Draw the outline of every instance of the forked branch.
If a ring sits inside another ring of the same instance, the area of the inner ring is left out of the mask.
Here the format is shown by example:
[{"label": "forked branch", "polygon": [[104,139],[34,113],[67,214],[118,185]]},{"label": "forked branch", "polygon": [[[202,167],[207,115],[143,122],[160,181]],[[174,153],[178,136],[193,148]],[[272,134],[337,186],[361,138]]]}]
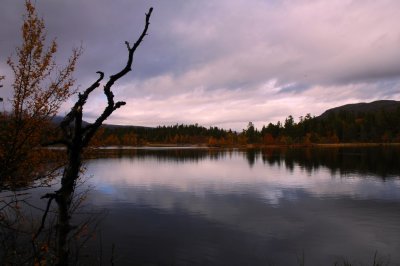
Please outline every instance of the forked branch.
[{"label": "forked branch", "polygon": [[132,48],[128,42],[125,43],[128,49],[128,59],[126,65],[117,73],[110,76],[104,87],[104,93],[107,99],[107,104],[103,111],[93,124],[84,127],[82,123],[83,113],[83,108],[86,103],[91,92],[100,86],[101,82],[104,78],[104,73],[98,70],[99,77],[95,82],[82,93],[80,93],[77,101],[63,120],[60,125],[63,135],[63,139],[57,143],[66,144],[68,157],[61,181],[61,187],[53,194],[48,194],[48,205],[40,227],[35,237],[40,233],[43,228],[50,205],[54,198],[58,207],[57,238],[57,251],[58,265],[68,265],[68,260],[69,248],[67,240],[70,234],[72,228],[70,225],[71,213],[70,209],[76,182],[79,176],[81,169],[81,157],[84,149],[89,143],[96,132],[106,119],[117,109],[126,104],[122,101],[115,102],[113,93],[111,89],[115,82],[132,70],[133,57],[136,50],[142,42],[148,31],[150,18],[153,8],[150,8],[146,16],[144,29]]},{"label": "forked branch", "polygon": [[104,77],[104,73],[100,71],[96,72],[100,75],[99,79],[95,81],[92,85],[83,92],[83,94],[79,94],[79,99],[72,108],[61,123],[61,127],[64,135],[64,139],[63,143],[71,143],[72,139],[78,135],[81,136],[81,142],[84,148],[86,147],[97,130],[110,115],[117,109],[126,104],[126,103],[122,101],[114,102],[114,95],[111,89],[114,83],[132,70],[133,58],[135,52],[147,34],[150,23],[150,19],[153,9],[151,7],[145,17],[145,25],[143,30],[139,37],[132,47],[128,41],[125,42],[128,50],[128,59],[124,68],[116,74],[110,76],[108,81],[104,86],[104,93],[107,99],[107,105],[100,116],[96,120],[94,123],[81,129],[81,134],[76,134],[76,127],[74,130],[75,135],[70,131],[69,127],[74,120],[75,122],[75,127],[81,125],[81,123],[76,121],[80,117],[82,116],[82,109],[87,100],[90,93],[99,86]]}]

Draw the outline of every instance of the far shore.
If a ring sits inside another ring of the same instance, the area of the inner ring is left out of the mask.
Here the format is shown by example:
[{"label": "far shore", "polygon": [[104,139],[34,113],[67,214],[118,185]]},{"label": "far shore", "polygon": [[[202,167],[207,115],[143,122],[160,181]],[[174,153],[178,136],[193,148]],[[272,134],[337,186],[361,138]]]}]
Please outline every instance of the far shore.
[{"label": "far shore", "polygon": [[400,146],[400,143],[339,143],[335,144],[312,144],[312,146],[321,147],[365,147],[384,146]]},{"label": "far shore", "polygon": [[[254,149],[277,148],[331,148],[354,147],[400,147],[400,143],[324,143],[302,144],[257,144],[233,145],[218,145],[196,144],[180,144],[146,143],[148,144],[134,146],[132,145],[112,145],[106,146],[88,147],[89,149],[96,150],[106,150],[131,149],[160,148],[184,148],[188,149],[193,148],[199,148],[222,149]],[[65,147],[61,146],[54,146],[52,147],[44,147],[45,149],[54,150],[65,150]]]},{"label": "far shore", "polygon": [[137,146],[133,146],[125,145],[121,146],[117,145],[106,146],[96,147],[101,149],[106,148],[110,149],[115,148],[115,149],[124,148],[147,148],[145,147],[154,148],[209,148],[237,148],[241,149],[266,148],[328,148],[353,147],[372,147],[389,146],[391,147],[396,146],[400,146],[400,143],[324,143],[302,144],[289,144],[291,145],[283,144],[256,144],[234,145],[218,145],[196,144],[173,144],[151,143],[146,143],[148,144]]}]

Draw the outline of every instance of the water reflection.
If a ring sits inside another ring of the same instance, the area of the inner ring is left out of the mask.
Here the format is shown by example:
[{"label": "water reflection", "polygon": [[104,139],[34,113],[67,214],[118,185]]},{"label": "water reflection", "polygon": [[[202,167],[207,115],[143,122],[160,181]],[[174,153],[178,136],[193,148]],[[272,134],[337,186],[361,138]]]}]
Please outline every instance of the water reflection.
[{"label": "water reflection", "polygon": [[293,169],[294,165],[297,164],[303,167],[309,172],[322,167],[330,169],[333,174],[337,173],[344,175],[355,173],[363,174],[371,176],[372,175],[385,179],[389,177],[399,177],[400,173],[400,147],[380,146],[375,147],[351,147],[329,148],[314,148],[292,149],[271,149],[262,151],[262,155],[263,161],[271,165],[278,164],[283,160],[288,169]]},{"label": "water reflection", "polygon": [[179,162],[194,162],[206,159],[218,160],[219,158],[224,157],[233,152],[233,150],[226,150],[214,149],[202,148],[180,147],[166,147],[164,148],[142,148],[102,149],[95,153],[96,158],[130,158],[136,160],[144,160],[148,158],[152,158],[158,161]]},{"label": "water reflection", "polygon": [[283,148],[249,149],[244,150],[232,149],[215,149],[183,147],[179,148],[149,148],[109,149],[103,150],[96,154],[96,158],[130,158],[133,160],[146,160],[151,157],[158,161],[181,162],[196,162],[204,160],[219,160],[238,152],[244,156],[250,167],[254,165],[256,161],[261,159],[263,163],[271,165],[283,165],[289,170],[293,170],[296,164],[310,173],[322,167],[330,170],[332,174],[346,175],[356,173],[371,176],[375,176],[383,179],[400,176],[400,146],[372,146],[370,147],[349,147],[315,148]]},{"label": "water reflection", "polygon": [[[273,263],[280,265],[296,265],[298,256],[305,251],[307,265],[331,265],[343,257],[367,264],[372,262],[375,251],[384,256],[390,256],[391,263],[400,263],[400,254],[396,253],[400,246],[400,195],[399,164],[395,167],[394,162],[399,160],[398,150],[389,151],[353,149],[315,150],[310,149],[296,150],[229,150],[186,149],[176,150],[165,149],[161,150],[140,150],[118,151],[114,158],[100,158],[87,162],[88,172],[95,177],[89,181],[95,186],[87,203],[98,208],[107,208],[111,213],[102,228],[105,243],[116,243],[119,257],[118,264],[205,265],[267,265]],[[367,162],[374,162],[374,167]]]},{"label": "water reflection", "polygon": [[[399,178],[392,178],[382,183],[379,175],[370,173],[364,169],[355,169],[329,168],[320,162],[326,162],[326,153],[318,151],[313,163],[311,158],[300,161],[301,154],[298,150],[290,151],[286,150],[266,155],[265,151],[232,151],[226,152],[219,150],[197,150],[185,151],[183,156],[181,151],[151,151],[137,150],[132,154],[121,153],[118,160],[106,159],[96,159],[90,163],[90,171],[95,177],[100,189],[106,193],[122,195],[115,187],[139,187],[143,189],[152,189],[156,186],[167,188],[174,191],[188,192],[197,194],[212,193],[218,194],[245,193],[251,191],[270,203],[278,203],[284,190],[301,189],[311,194],[329,197],[342,196],[384,199],[399,199],[400,195],[397,193],[400,183]],[[393,177],[394,168],[388,167],[386,173],[391,172]],[[250,157],[251,162],[246,167],[246,162]],[[368,175],[358,174],[366,171]],[[290,171],[283,171],[282,167]],[[310,152],[305,150],[300,152]]]}]

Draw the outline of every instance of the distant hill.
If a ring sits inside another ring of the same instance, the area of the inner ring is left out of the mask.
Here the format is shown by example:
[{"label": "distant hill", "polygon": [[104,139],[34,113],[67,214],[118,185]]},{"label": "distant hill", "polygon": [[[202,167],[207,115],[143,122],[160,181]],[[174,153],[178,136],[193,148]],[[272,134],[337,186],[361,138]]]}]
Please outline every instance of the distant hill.
[{"label": "distant hill", "polygon": [[106,124],[101,125],[106,128],[115,129],[153,129],[153,127],[138,126],[132,125],[122,125]]},{"label": "distant hill", "polygon": [[[58,125],[63,121],[64,117],[62,116],[57,116],[53,117],[52,122],[57,125]],[[87,121],[82,121],[82,125],[85,126],[89,125],[91,123],[85,122]]]},{"label": "distant hill", "polygon": [[[121,125],[107,124],[103,124],[102,127],[106,128],[115,129],[113,128],[120,129],[151,129],[151,127],[138,126],[130,125]],[[60,124],[64,118],[65,117],[59,116],[55,116],[52,120],[54,124]],[[90,124],[90,123],[83,120],[82,122],[83,126],[86,126]]]},{"label": "distant hill", "polygon": [[348,112],[355,113],[353,114],[364,113],[373,113],[378,112],[382,110],[389,112],[393,112],[397,110],[400,106],[400,101],[390,100],[377,100],[379,101],[375,101],[368,103],[361,103],[349,104],[341,106],[326,110],[325,112],[321,114],[318,118],[323,119],[327,118],[328,117],[332,114],[337,114],[343,111]]}]

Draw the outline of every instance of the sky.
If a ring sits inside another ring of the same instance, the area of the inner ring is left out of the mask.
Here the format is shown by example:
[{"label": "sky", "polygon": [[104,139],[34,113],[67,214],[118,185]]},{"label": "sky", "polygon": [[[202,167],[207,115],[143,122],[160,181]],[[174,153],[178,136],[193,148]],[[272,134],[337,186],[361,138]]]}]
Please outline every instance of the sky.
[{"label": "sky", "polygon": [[[258,129],[270,122],[282,121],[291,114],[296,120],[308,113],[317,116],[330,108],[350,103],[367,102],[383,99],[400,100],[400,1],[395,0],[207,0],[45,0],[35,0],[36,7],[40,16],[44,18],[49,40],[55,37],[59,45],[57,61],[62,65],[71,53],[72,48],[82,46],[84,50],[75,73],[77,89],[83,90],[97,79],[96,71],[104,71],[107,78],[124,67],[127,57],[125,41],[134,42],[143,29],[145,14],[150,7],[154,7],[148,34],[135,54],[133,70],[115,84],[114,91],[117,100],[127,101],[127,105],[118,110],[108,119],[106,123],[132,125],[150,126],[198,123],[206,127],[216,126],[228,129],[243,130],[251,120]],[[6,75],[0,97],[11,99],[10,83],[13,75],[5,62],[21,42],[20,31],[24,9],[24,0],[1,0],[0,14],[0,74]],[[107,101],[100,88],[93,93],[85,108],[85,119],[90,122],[101,113]],[[60,114],[65,114],[71,106],[74,98],[62,106]]]}]

